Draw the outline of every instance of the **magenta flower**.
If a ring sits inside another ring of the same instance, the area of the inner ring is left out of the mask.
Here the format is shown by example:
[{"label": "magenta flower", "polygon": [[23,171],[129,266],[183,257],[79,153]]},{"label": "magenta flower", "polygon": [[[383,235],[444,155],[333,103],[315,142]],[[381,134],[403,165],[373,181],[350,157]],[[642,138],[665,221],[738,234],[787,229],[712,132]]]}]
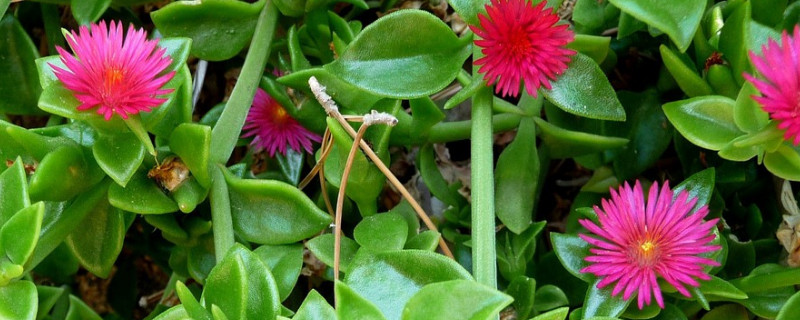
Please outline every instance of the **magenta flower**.
[{"label": "magenta flower", "polygon": [[778,128],[786,130],[784,136],[786,140],[792,141],[796,147],[800,142],[800,26],[795,26],[792,37],[788,36],[786,30],[782,33],[780,46],[775,40],[771,39],[762,48],[763,57],[759,57],[751,51],[749,55],[757,71],[763,75],[763,81],[746,73],[742,75],[755,86],[762,93],[762,97],[754,96],[753,99],[760,103],[765,111],[778,122]]},{"label": "magenta flower", "polygon": [[85,110],[97,108],[97,113],[103,115],[107,121],[116,113],[124,119],[141,111],[148,111],[167,100],[156,96],[169,94],[173,90],[161,88],[174,76],[175,72],[164,72],[173,60],[165,53],[165,49],[157,47],[157,40],[146,40],[146,33],[143,29],[136,30],[131,24],[124,37],[121,23],[111,22],[109,29],[104,21],[89,27],[82,26],[78,33],[72,32],[65,38],[75,54],[74,57],[61,47],[56,48],[60,54],[66,69],[50,64],[56,76],[74,95],[81,103],[76,109]]},{"label": "magenta flower", "polygon": [[597,237],[580,234],[581,238],[595,247],[590,249],[591,255],[584,259],[592,264],[580,271],[584,273],[591,273],[601,278],[596,287],[601,288],[616,282],[611,294],[615,296],[622,291],[625,301],[638,291],[638,308],[651,303],[651,293],[660,307],[664,307],[663,298],[656,278],[660,277],[673,286],[683,295],[691,297],[684,285],[699,286],[697,279],[709,280],[710,276],[703,271],[704,265],[719,266],[716,261],[698,255],[719,250],[720,246],[708,244],[716,237],[710,232],[718,220],[702,221],[708,213],[707,206],[702,206],[694,214],[690,213],[698,200],[682,190],[675,198],[667,181],[660,189],[657,183],[652,185],[646,200],[638,180],[632,190],[627,183],[617,191],[611,189],[611,200],[602,199],[602,210],[595,205],[594,210],[598,216],[599,226],[587,218],[578,221]]},{"label": "magenta flower", "polygon": [[527,0],[492,0],[490,5],[486,5],[487,15],[479,14],[480,27],[470,26],[474,33],[483,39],[474,41],[485,56],[475,61],[475,65],[482,65],[479,70],[489,84],[497,83],[495,92],[505,95],[518,96],[520,83],[524,80],[526,91],[535,98],[540,87],[551,88],[549,80],[555,80],[556,76],[565,70],[570,59],[577,52],[564,48],[575,37],[566,24],[556,25],[560,18],[550,9],[545,9],[546,0],[535,6]]},{"label": "magenta flower", "polygon": [[267,150],[272,158],[277,150],[283,155],[286,155],[288,145],[297,152],[301,152],[301,146],[307,153],[312,153],[312,141],[321,142],[321,137],[306,129],[290,116],[280,104],[263,90],[259,88],[256,93],[243,128],[244,133],[242,137],[254,137],[251,144],[255,151]]}]

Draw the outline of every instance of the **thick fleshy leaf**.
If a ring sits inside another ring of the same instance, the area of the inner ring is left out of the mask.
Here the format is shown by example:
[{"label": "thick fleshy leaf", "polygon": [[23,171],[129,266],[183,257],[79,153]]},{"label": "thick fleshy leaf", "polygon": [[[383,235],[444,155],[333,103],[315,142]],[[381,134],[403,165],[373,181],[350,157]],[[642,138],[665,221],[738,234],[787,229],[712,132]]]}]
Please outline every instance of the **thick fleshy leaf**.
[{"label": "thick fleshy leaf", "polygon": [[501,310],[512,302],[513,298],[497,290],[480,284],[472,280],[453,280],[428,284],[421,289],[406,303],[402,316],[402,320],[445,319],[488,319],[493,315],[498,314]]},{"label": "thick fleshy leaf", "polygon": [[[144,112],[140,113],[143,125],[146,130],[160,137],[169,137],[174,129],[179,125],[183,123],[191,122],[192,118],[192,77],[188,67],[184,63],[177,71],[174,77],[167,83],[163,87],[163,89],[173,89],[172,93],[166,96],[167,100],[157,107],[148,112]],[[182,38],[171,38],[168,40],[187,40]],[[170,44],[177,41],[162,41],[166,44]],[[185,41],[187,48],[189,41]]]},{"label": "thick fleshy leaf", "polygon": [[745,308],[739,305],[733,304],[728,304],[716,307],[703,316],[702,320],[746,320],[750,319],[749,314]]},{"label": "thick fleshy leaf", "polygon": [[770,172],[781,178],[794,181],[800,181],[800,151],[798,148],[790,146],[788,143],[784,143],[778,148],[776,152],[767,153],[764,157],[764,165]]},{"label": "thick fleshy leaf", "polygon": [[408,239],[403,249],[414,249],[430,251],[434,251],[438,246],[441,235],[440,233],[432,230],[426,230]]},{"label": "thick fleshy leaf", "polygon": [[7,286],[0,287],[0,318],[7,319],[19,319],[32,320],[36,318],[38,299],[36,287],[32,281],[15,281]]},{"label": "thick fleshy leaf", "polygon": [[683,92],[690,97],[709,95],[713,93],[713,91],[709,84],[701,78],[691,64],[687,65],[688,62],[670,49],[666,45],[661,45],[659,49],[665,66]]},{"label": "thick fleshy leaf", "polygon": [[688,0],[678,0],[667,2],[656,0],[610,0],[610,3],[617,7],[627,14],[628,14],[667,34],[670,38],[679,48],[683,53],[689,46],[698,27],[704,11],[706,3],[702,1]]},{"label": "thick fleshy leaf", "polygon": [[623,146],[630,141],[627,139],[593,134],[582,132],[567,130],[556,126],[538,117],[534,117],[536,124],[541,131],[541,136],[544,146],[548,151],[548,156],[555,158],[568,158],[576,156],[594,153]]},{"label": "thick fleshy leaf", "polygon": [[574,276],[586,282],[590,283],[594,281],[594,276],[590,274],[579,271],[591,264],[583,259],[590,254],[589,249],[592,246],[582,239],[576,234],[569,234],[551,233],[550,236],[553,246],[555,252],[562,265]]},{"label": "thick fleshy leaf", "polygon": [[70,4],[70,8],[75,19],[80,25],[88,25],[99,19],[109,6],[112,0],[71,0]]},{"label": "thick fleshy leaf", "polygon": [[749,58],[747,53],[748,47],[748,37],[751,18],[751,14],[750,1],[745,1],[725,20],[725,23],[720,32],[719,41],[719,49],[730,66],[733,71],[734,77],[740,84],[744,82],[742,73],[746,71],[752,73],[748,70]]},{"label": "thick fleshy leaf", "polygon": [[447,181],[444,178],[437,165],[435,157],[434,149],[432,144],[426,144],[420,148],[416,164],[420,172],[421,177],[432,194],[441,201],[450,206],[457,207],[463,207],[466,203],[464,197],[455,190],[451,188]]},{"label": "thick fleshy leaf", "polygon": [[337,60],[325,66],[327,70],[343,80],[378,96],[401,99],[417,98],[437,92],[449,84],[459,72],[464,61],[471,52],[471,47],[460,41],[448,26],[435,16],[427,12],[419,10],[401,10],[382,17],[365,28],[347,47]]},{"label": "thick fleshy leaf", "polygon": [[353,291],[371,302],[389,319],[400,319],[403,307],[416,292],[429,283],[460,279],[471,280],[472,276],[456,262],[442,255],[426,251],[410,250],[390,251],[375,254],[371,254],[361,251],[352,262],[349,271],[346,276],[345,281]]},{"label": "thick fleshy leaf", "polygon": [[[780,37],[780,33],[777,31],[769,27],[754,21],[750,21],[747,43],[747,50],[752,52],[757,55],[761,55],[762,51],[763,45],[767,44],[770,39],[774,40],[779,41]],[[760,3],[765,3],[768,1],[764,1]]]},{"label": "thick fleshy leaf", "polygon": [[734,101],[726,97],[718,96],[703,96],[685,100],[670,102],[663,105],[664,113],[676,129],[689,141],[701,147],[712,150],[720,150],[731,141],[744,133],[737,128],[734,119]]},{"label": "thick fleshy leaf", "polygon": [[180,320],[191,319],[191,318],[185,309],[184,305],[177,305],[168,309],[157,316],[152,320]]},{"label": "thick fleshy leaf", "polygon": [[285,300],[292,291],[297,281],[303,266],[303,244],[291,244],[278,246],[262,245],[253,251],[270,270],[276,282],[281,301]]},{"label": "thick fleshy leaf", "polygon": [[206,280],[201,300],[208,306],[217,305],[229,319],[275,319],[280,309],[279,295],[275,281],[266,265],[254,254],[238,243],[231,250],[222,261],[214,267]]},{"label": "thick fleshy leaf", "polygon": [[0,112],[15,114],[41,114],[42,112],[35,107],[42,88],[38,85],[38,74],[34,60],[39,57],[38,51],[30,38],[13,14],[4,16],[0,15],[0,49],[0,56],[4,57],[0,61],[0,83]]},{"label": "thick fleshy leaf", "polygon": [[98,164],[117,184],[124,187],[133,176],[145,157],[145,147],[135,134],[128,131],[115,134],[100,134],[95,143],[92,149],[93,153]]},{"label": "thick fleshy leaf", "polygon": [[356,226],[353,232],[353,236],[362,248],[368,249],[374,252],[397,250],[403,249],[408,233],[408,226],[405,222],[403,217],[398,214],[389,212],[366,217]]},{"label": "thick fleshy leaf", "polygon": [[569,300],[563,290],[556,286],[552,285],[544,285],[536,290],[535,299],[534,310],[540,312],[568,305],[569,304]]},{"label": "thick fleshy leaf", "polygon": [[540,166],[540,161],[536,144],[536,124],[533,118],[523,118],[520,122],[515,139],[508,145],[498,158],[495,173],[495,208],[497,216],[512,232],[519,234],[530,226],[533,214],[534,203],[539,186]]},{"label": "thick fleshy leaf", "polygon": [[715,174],[716,170],[712,167],[696,173],[692,175],[673,187],[674,196],[676,196],[682,191],[686,191],[689,195],[689,197],[697,199],[697,203],[695,204],[695,208],[692,212],[701,207],[708,204],[712,196],[715,184]]},{"label": "thick fleshy leaf", "polygon": [[73,295],[69,295],[69,307],[66,314],[65,320],[101,320],[102,318],[94,312],[94,310],[85,303],[79,298]]},{"label": "thick fleshy leaf", "polygon": [[103,172],[96,165],[90,166],[85,159],[83,151],[78,146],[63,146],[47,154],[40,162],[36,170],[31,177],[29,188],[31,198],[36,200],[57,201],[67,201],[79,193],[83,192],[104,178]]},{"label": "thick fleshy leaf", "polygon": [[206,188],[210,187],[211,180],[208,167],[210,152],[211,128],[205,125],[190,123],[185,123],[180,125],[172,132],[169,143],[171,151],[178,155],[186,165],[200,184]]},{"label": "thick fleshy leaf", "polygon": [[569,312],[569,308],[568,307],[564,307],[562,308],[556,309],[539,315],[529,320],[565,320]]},{"label": "thick fleshy leaf", "polygon": [[191,291],[189,290],[183,282],[179,281],[175,284],[175,291],[188,315],[193,319],[200,320],[212,320],[211,315],[195,298]]},{"label": "thick fleshy leaf", "polygon": [[[308,86],[308,79],[312,76],[316,77],[320,83],[326,87],[326,92],[334,98],[343,113],[348,113],[363,114],[369,111],[370,109],[381,97],[360,88],[341,79],[326,68],[312,68],[294,72],[277,79],[278,83],[298,89],[302,89],[310,94],[310,90]],[[302,107],[305,108],[318,108],[319,111],[323,109],[315,100],[311,99],[309,104]]]},{"label": "thick fleshy leaf", "polygon": [[744,292],[735,287],[735,286],[724,280],[715,276],[711,275],[711,280],[700,282],[701,286],[699,288],[702,293],[710,300],[714,300],[718,299],[720,300],[739,299],[747,299],[748,295]]},{"label": "thick fleshy leaf", "polygon": [[547,90],[540,90],[542,94],[551,102],[566,112],[585,117],[596,119],[619,121],[624,121],[626,117],[625,112],[606,76],[594,60],[582,54],[578,53],[572,60],[565,72],[551,83],[553,89]]},{"label": "thick fleshy leaf", "polygon": [[341,281],[336,281],[334,285],[335,298],[337,302],[337,308],[335,311],[338,319],[356,319],[385,320],[387,319],[381,312],[375,304],[364,297]]},{"label": "thick fleshy leaf", "polygon": [[39,238],[45,207],[42,202],[38,202],[18,212],[2,225],[0,232],[0,247],[10,262],[19,265],[24,265],[28,260],[32,253]]},{"label": "thick fleshy leaf", "polygon": [[[192,54],[201,59],[213,61],[226,60],[234,56],[248,44],[253,34],[258,17],[266,1],[260,1],[251,4],[246,2],[225,0],[204,0],[200,2],[174,2],[158,10],[151,13],[151,18],[161,33],[169,37],[187,37],[192,39]],[[226,45],[217,45],[222,43]]]},{"label": "thick fleshy leaf", "polygon": [[22,160],[18,158],[13,165],[0,173],[0,227],[19,211],[31,205],[28,193],[27,177],[24,170]]},{"label": "thick fleshy leaf", "polygon": [[124,188],[116,183],[110,187],[108,196],[110,204],[117,208],[130,212],[141,214],[159,214],[170,213],[178,211],[178,207],[174,201],[164,193],[161,187],[158,186],[155,181],[147,177],[147,173],[143,170],[138,170]]},{"label": "thick fleshy leaf", "polygon": [[739,129],[748,133],[753,133],[763,128],[769,122],[769,114],[762,109],[760,104],[751,97],[758,94],[758,90],[748,80],[742,87],[737,97],[734,107],[734,121]]},{"label": "thick fleshy leaf", "polygon": [[292,319],[295,320],[321,320],[336,319],[336,312],[320,294],[316,290],[312,289],[306,296],[305,300],[303,302]]},{"label": "thick fleshy leaf", "polygon": [[784,320],[797,319],[800,315],[800,292],[793,295],[783,306],[777,316],[775,320]]},{"label": "thick fleshy leaf", "polygon": [[479,25],[480,23],[478,18],[478,14],[482,13],[485,15],[484,5],[490,2],[487,0],[480,1],[470,0],[449,0],[448,2],[458,14],[464,21],[471,25]]},{"label": "thick fleshy leaf", "polygon": [[511,280],[505,291],[508,294],[514,299],[513,306],[519,318],[524,319],[530,318],[530,314],[534,314],[534,307],[536,288],[536,283],[535,279],[522,275]]},{"label": "thick fleshy leaf", "polygon": [[39,315],[40,319],[43,318],[43,315],[47,315],[59,299],[63,296],[66,291],[66,289],[62,287],[53,287],[40,285],[36,286],[38,299],[38,308],[37,315]]},{"label": "thick fleshy leaf", "polygon": [[[327,265],[332,267],[334,264],[334,235],[331,233],[327,233],[316,237],[306,242],[307,248],[321,261]],[[350,238],[343,236],[341,240],[340,265],[340,271],[346,273],[348,272],[350,263],[355,255],[359,248],[358,243]]]},{"label": "thick fleshy leaf", "polygon": [[662,109],[656,91],[647,91],[641,94],[636,94],[628,92],[618,92],[619,96],[624,105],[629,116],[627,121],[623,123],[605,123],[606,133],[630,139],[630,142],[616,151],[613,163],[615,173],[620,181],[634,178],[656,163],[672,141],[673,133],[673,128],[667,124],[667,120]]},{"label": "thick fleshy leaf", "polygon": [[64,241],[83,267],[98,276],[104,278],[109,275],[118,255],[121,251],[125,234],[128,226],[125,221],[125,213],[121,210],[111,206],[107,201],[99,201],[82,222],[80,228],[75,229]]},{"label": "thick fleshy leaf", "polygon": [[585,319],[595,317],[617,317],[623,313],[633,299],[625,300],[622,299],[622,293],[615,296],[611,296],[612,288],[610,285],[602,289],[598,289],[597,284],[600,280],[598,279],[591,283],[587,292],[582,310],[584,320]]},{"label": "thick fleshy leaf", "polygon": [[284,244],[293,243],[310,237],[317,233],[330,224],[332,218],[320,209],[302,192],[293,186],[279,181],[267,180],[252,180],[240,179],[224,169],[225,179],[228,185],[230,196],[231,212],[234,229],[238,235],[247,241],[262,244]]},{"label": "thick fleshy leaf", "polygon": [[568,44],[567,48],[577,51],[593,59],[597,64],[601,64],[607,56],[610,48],[610,37],[606,37],[580,34],[576,34],[574,41]]}]

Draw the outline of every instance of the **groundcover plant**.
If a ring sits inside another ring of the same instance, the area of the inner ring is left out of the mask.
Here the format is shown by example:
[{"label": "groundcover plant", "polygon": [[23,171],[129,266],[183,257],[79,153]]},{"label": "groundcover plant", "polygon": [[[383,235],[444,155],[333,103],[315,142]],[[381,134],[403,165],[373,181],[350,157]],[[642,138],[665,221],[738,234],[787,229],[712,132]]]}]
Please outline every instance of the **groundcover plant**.
[{"label": "groundcover plant", "polygon": [[233,0],[0,0],[0,157],[6,164],[0,167],[0,319],[405,319],[533,319],[537,320],[618,319],[800,319],[800,211],[796,197],[800,175],[800,0]]}]

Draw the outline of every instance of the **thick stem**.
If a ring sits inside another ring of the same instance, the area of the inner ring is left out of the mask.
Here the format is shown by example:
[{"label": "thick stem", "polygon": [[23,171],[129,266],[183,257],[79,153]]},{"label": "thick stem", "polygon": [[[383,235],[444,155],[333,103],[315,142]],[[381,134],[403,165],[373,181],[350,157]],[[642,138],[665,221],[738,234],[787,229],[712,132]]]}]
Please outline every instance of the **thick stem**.
[{"label": "thick stem", "polygon": [[492,94],[489,88],[484,88],[477,92],[473,99],[472,109],[471,168],[471,209],[473,272],[477,282],[493,288],[497,287],[496,276],[495,221],[494,202],[493,148],[492,133]]},{"label": "thick stem", "polygon": [[[428,142],[433,143],[443,143],[468,139],[471,135],[472,125],[472,120],[460,121],[444,122],[434,125],[431,129],[428,136]],[[499,114],[493,116],[491,120],[493,132],[495,133],[508,131],[517,128],[522,117],[517,114]]]}]

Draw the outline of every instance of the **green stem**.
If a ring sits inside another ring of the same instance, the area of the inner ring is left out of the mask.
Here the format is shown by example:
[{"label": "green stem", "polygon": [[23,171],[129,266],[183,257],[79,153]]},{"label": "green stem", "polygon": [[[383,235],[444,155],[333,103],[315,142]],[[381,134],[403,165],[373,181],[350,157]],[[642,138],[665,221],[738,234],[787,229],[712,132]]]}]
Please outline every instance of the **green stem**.
[{"label": "green stem", "polygon": [[211,162],[223,164],[227,162],[238,140],[248,112],[252,102],[265,67],[276,25],[278,13],[271,1],[267,1],[260,14],[247,55],[243,64],[241,73],[223,112],[212,131],[211,144]]},{"label": "green stem", "polygon": [[209,196],[211,209],[213,238],[215,251],[216,261],[218,263],[222,260],[230,248],[233,247],[235,241],[231,214],[230,197],[227,184],[222,170],[225,170],[222,164],[212,167],[212,183]]},{"label": "green stem", "polygon": [[471,167],[471,205],[473,273],[478,283],[495,288],[497,287],[496,274],[495,229],[494,192],[492,122],[492,97],[491,89],[487,87],[477,92],[473,99],[472,110]]},{"label": "green stem", "polygon": [[[460,121],[442,122],[433,126],[429,133],[428,142],[433,143],[442,143],[468,139],[472,132],[473,122],[472,120]],[[494,133],[509,131],[517,127],[522,117],[515,114],[501,114],[492,116],[491,124],[491,128]]]}]

